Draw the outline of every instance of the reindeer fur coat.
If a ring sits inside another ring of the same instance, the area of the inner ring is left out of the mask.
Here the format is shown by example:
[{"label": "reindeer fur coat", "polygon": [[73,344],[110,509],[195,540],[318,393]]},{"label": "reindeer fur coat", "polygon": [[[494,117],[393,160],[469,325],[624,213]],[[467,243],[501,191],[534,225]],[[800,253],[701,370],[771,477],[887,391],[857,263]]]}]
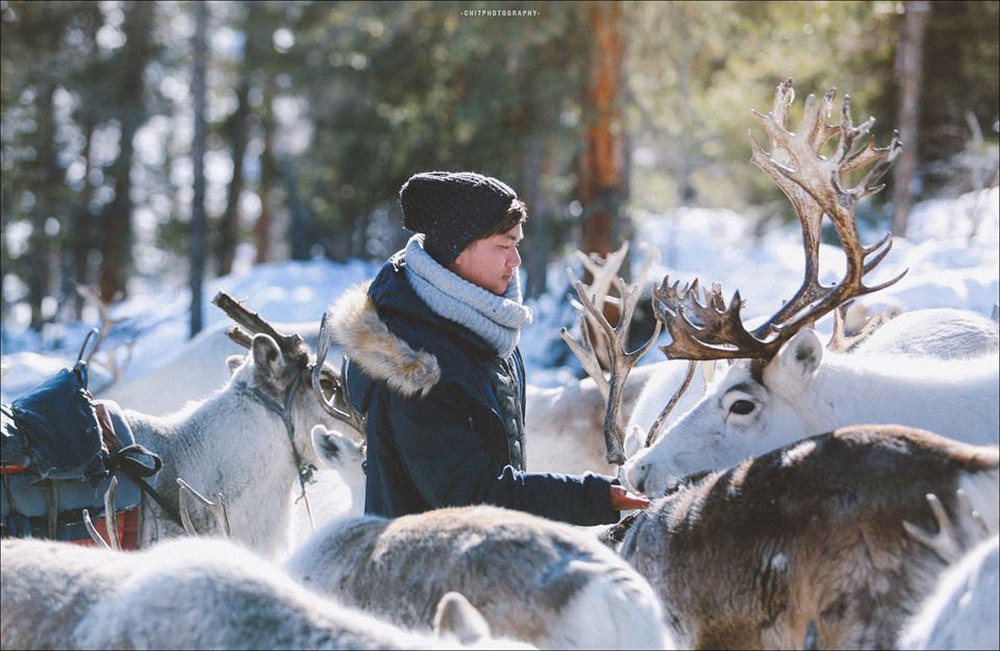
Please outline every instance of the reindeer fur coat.
[{"label": "reindeer fur coat", "polygon": [[503,359],[467,328],[436,315],[417,295],[407,280],[403,252],[392,257],[370,284],[349,289],[329,310],[333,335],[348,356],[346,383],[354,407],[366,417],[366,513],[394,517],[449,506],[491,504],[580,525],[614,523],[620,514],[610,506],[610,487],[615,478],[587,473],[583,476],[525,472],[524,415],[524,367],[519,351]]}]

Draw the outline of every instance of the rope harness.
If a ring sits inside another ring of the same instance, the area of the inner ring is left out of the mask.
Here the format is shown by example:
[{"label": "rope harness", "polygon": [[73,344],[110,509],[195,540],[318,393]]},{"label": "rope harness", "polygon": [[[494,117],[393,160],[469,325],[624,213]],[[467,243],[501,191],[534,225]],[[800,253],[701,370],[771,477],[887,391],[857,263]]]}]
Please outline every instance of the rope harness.
[{"label": "rope harness", "polygon": [[244,385],[248,390],[248,394],[266,408],[278,415],[284,423],[293,455],[293,460],[301,489],[301,493],[295,502],[304,501],[312,530],[315,531],[315,523],[306,491],[306,484],[313,481],[313,473],[317,468],[312,464],[305,463],[296,445],[294,436],[295,428],[292,416],[292,406],[295,395],[301,383],[301,376],[296,372],[294,378],[286,389],[283,404],[257,386],[251,387]]}]

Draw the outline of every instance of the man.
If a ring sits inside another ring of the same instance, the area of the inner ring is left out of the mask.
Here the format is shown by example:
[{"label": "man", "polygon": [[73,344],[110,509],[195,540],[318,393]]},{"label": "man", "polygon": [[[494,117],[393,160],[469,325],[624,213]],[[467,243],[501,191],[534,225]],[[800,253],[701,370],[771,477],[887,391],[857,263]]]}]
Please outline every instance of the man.
[{"label": "man", "polygon": [[517,347],[520,329],[532,320],[530,309],[522,305],[518,273],[525,207],[511,188],[497,179],[470,172],[430,172],[413,175],[400,189],[404,226],[415,233],[404,249],[391,257],[368,286],[347,292],[331,309],[334,336],[350,359],[345,380],[355,409],[366,416],[366,513],[395,517],[441,507],[488,503],[584,526],[616,522],[619,510],[645,507],[649,500],[629,493],[611,477],[587,473],[582,476],[526,472],[524,418],[525,382],[523,361]]}]

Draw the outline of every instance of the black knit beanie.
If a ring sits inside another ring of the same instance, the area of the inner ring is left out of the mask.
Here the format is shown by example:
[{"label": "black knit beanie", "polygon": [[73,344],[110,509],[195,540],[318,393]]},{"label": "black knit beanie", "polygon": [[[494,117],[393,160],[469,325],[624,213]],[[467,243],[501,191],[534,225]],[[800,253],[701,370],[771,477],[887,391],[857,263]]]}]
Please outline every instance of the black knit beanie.
[{"label": "black knit beanie", "polygon": [[497,179],[472,172],[447,172],[436,171],[415,174],[406,181],[400,191],[400,203],[403,213],[404,227],[416,233],[425,233],[424,249],[444,267],[449,266],[466,246],[487,233],[504,217],[511,203],[517,196],[513,189]]}]

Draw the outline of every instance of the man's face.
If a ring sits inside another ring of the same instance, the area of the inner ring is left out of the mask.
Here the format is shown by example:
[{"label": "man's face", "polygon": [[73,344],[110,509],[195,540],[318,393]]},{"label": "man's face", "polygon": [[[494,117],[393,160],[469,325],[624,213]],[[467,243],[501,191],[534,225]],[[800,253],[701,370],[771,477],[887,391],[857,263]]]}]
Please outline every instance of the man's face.
[{"label": "man's face", "polygon": [[522,224],[517,224],[508,231],[472,242],[461,252],[449,268],[460,277],[497,295],[503,295],[521,262],[518,246],[523,238]]}]

